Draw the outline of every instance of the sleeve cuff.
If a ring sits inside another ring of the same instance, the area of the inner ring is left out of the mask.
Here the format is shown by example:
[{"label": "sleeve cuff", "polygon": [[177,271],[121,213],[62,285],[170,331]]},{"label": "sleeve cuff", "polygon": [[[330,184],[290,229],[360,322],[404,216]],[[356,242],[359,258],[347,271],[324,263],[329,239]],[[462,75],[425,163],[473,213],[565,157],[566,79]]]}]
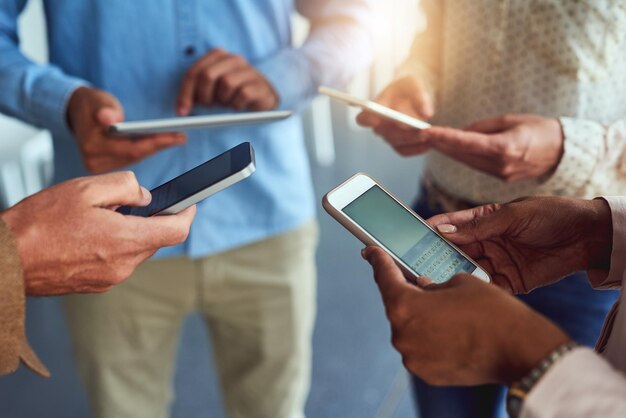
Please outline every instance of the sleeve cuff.
[{"label": "sleeve cuff", "polygon": [[605,133],[604,126],[591,121],[563,117],[559,119],[563,132],[564,140],[564,154],[555,172],[541,187],[541,192],[555,195],[568,196],[575,194],[579,196],[583,196],[581,192],[590,181],[596,168]]},{"label": "sleeve cuff", "polygon": [[284,110],[299,110],[306,101],[313,98],[317,92],[318,84],[312,75],[316,70],[310,67],[315,64],[309,62],[298,50],[290,48],[282,51],[276,55],[256,65],[256,69],[268,80],[276,92],[279,98],[279,109]]},{"label": "sleeve cuff", "polygon": [[611,208],[611,212],[613,229],[613,235],[612,239],[613,245],[611,256],[611,261],[610,270],[607,275],[607,271],[589,271],[588,274],[592,285],[596,288],[619,288],[622,284],[624,272],[626,271],[626,197],[603,197],[607,202]]},{"label": "sleeve cuff", "polygon": [[530,392],[524,403],[520,418],[595,417],[613,417],[626,416],[626,379],[598,354],[587,348],[578,348],[567,355],[550,369]]},{"label": "sleeve cuff", "polygon": [[27,341],[25,333],[25,299],[22,268],[16,244],[10,231],[6,224],[0,218],[0,286],[2,293],[0,300],[0,375],[8,374],[16,370],[21,362],[34,371],[42,376],[49,377],[49,372],[33,351]]},{"label": "sleeve cuff", "polygon": [[23,97],[26,111],[32,118],[35,124],[42,126],[56,134],[66,134],[70,132],[66,116],[67,106],[70,98],[74,91],[80,87],[89,85],[84,80],[66,75],[57,69],[51,69],[48,67],[40,70],[46,72],[45,76],[40,76],[43,74],[29,74],[26,83],[31,84],[31,88],[24,90],[30,92]]}]

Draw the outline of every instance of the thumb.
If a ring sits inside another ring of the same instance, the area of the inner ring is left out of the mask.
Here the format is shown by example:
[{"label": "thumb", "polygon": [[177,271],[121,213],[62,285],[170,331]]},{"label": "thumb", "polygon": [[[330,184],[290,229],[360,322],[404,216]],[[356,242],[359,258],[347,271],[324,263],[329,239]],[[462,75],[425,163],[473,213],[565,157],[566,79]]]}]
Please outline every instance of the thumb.
[{"label": "thumb", "polygon": [[96,120],[101,126],[107,127],[116,123],[122,122],[124,120],[124,116],[122,112],[118,109],[110,107],[103,107],[98,110],[96,114]]},{"label": "thumb", "polygon": [[365,110],[358,114],[356,120],[359,125],[365,127],[376,127],[381,123],[381,118],[375,114],[371,112]]},{"label": "thumb", "polygon": [[406,280],[403,273],[392,258],[388,254],[378,247],[367,247],[361,254],[371,265],[373,269],[375,279],[381,293],[385,305],[395,305],[402,296],[407,292],[421,292],[418,287],[410,285]]},{"label": "thumb", "polygon": [[128,205],[133,206],[145,206],[149,204],[151,200],[151,193],[139,184],[136,177],[131,171],[127,172],[118,172],[79,179],[87,185],[83,189],[83,195],[89,205],[108,208],[116,206]]},{"label": "thumb", "polygon": [[117,99],[111,95],[105,92],[99,92],[97,97],[96,112],[95,116],[97,123],[105,127],[117,123],[124,121],[124,111],[121,105]]}]

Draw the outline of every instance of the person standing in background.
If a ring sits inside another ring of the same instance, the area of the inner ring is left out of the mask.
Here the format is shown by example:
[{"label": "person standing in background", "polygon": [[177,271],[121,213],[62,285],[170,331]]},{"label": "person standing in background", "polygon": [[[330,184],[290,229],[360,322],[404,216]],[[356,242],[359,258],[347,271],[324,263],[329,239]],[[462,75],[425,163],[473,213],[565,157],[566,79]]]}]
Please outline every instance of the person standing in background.
[{"label": "person standing in background", "polygon": [[[302,418],[310,383],[311,341],[315,310],[315,249],[317,241],[314,200],[300,116],[278,123],[182,134],[167,134],[138,139],[109,137],[106,126],[120,121],[239,110],[302,109],[315,94],[320,84],[342,86],[370,60],[369,0],[292,0],[248,1],[103,0],[88,2],[46,1],[50,65],[37,66],[18,51],[17,20],[26,0],[3,1],[0,12],[0,111],[53,131],[56,181],[130,166],[142,184],[152,188],[247,139],[254,144],[259,169],[255,176],[199,204],[197,217],[186,244],[159,251],[156,258],[140,267],[131,279],[105,295],[69,297],[65,305],[80,374],[87,389],[94,417],[166,417],[171,396],[170,382],[181,323],[187,314],[197,309],[202,313],[211,336],[227,412],[230,417]],[[296,10],[311,22],[311,30],[303,46],[291,47],[291,17]]]},{"label": "person standing in background", "polygon": [[[482,0],[477,2],[424,0],[422,4],[428,21],[426,30],[416,38],[409,57],[398,73],[397,79],[380,94],[378,102],[414,116],[457,129],[435,127],[417,133],[367,113],[359,115],[359,123],[372,127],[402,155],[419,155],[431,150],[427,157],[422,190],[414,209],[424,217],[493,202],[505,202],[527,195],[545,194],[589,198],[598,195],[626,195],[626,169],[623,163],[626,140],[626,128],[622,122],[605,131],[604,126],[621,120],[626,114],[626,4],[622,1]],[[555,322],[579,343],[592,346],[598,337],[604,318],[618,296],[614,291],[596,292],[590,287],[585,273],[580,272],[563,281],[520,297],[523,301]],[[499,386],[433,388],[415,377],[415,394],[421,417],[495,417],[503,412],[503,388]]]}]

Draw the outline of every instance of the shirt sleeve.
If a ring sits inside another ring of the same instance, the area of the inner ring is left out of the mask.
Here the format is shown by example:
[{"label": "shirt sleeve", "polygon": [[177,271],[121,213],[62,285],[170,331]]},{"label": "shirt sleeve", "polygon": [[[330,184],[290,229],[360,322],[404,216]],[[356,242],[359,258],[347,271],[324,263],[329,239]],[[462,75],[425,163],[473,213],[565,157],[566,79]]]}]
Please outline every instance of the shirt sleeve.
[{"label": "shirt sleeve", "polygon": [[402,65],[397,69],[396,76],[398,78],[411,74],[419,76],[425,86],[434,97],[441,83],[440,79],[442,63],[443,39],[444,0],[425,0],[420,3],[420,9],[426,20],[424,29],[417,34],[412,44],[409,55]]},{"label": "shirt sleeve", "polygon": [[589,280],[594,288],[607,289],[621,288],[624,275],[626,271],[626,197],[604,197],[610,207],[611,211],[613,231],[612,243],[613,243],[610,263],[610,271],[597,270],[588,272]]},{"label": "shirt sleeve", "polygon": [[306,18],[310,19],[311,29],[308,38],[301,47],[284,49],[256,66],[259,71],[270,81],[280,97],[280,107],[284,109],[296,109],[315,96],[319,86],[341,87],[345,85],[361,70],[365,69],[371,60],[373,44],[370,31],[372,14],[370,0],[297,0],[297,9]]},{"label": "shirt sleeve", "polygon": [[14,371],[19,367],[20,361],[42,376],[49,376],[49,372],[41,362],[31,348],[26,339],[24,323],[25,319],[25,296],[21,264],[14,240],[8,228],[0,218],[0,292],[0,340],[0,376]]},{"label": "shirt sleeve", "polygon": [[552,177],[541,186],[540,194],[575,195],[581,197],[590,198],[600,195],[615,195],[626,196],[626,119],[620,120],[610,125],[606,125],[588,120],[563,117],[560,121],[564,136],[564,154],[560,163]]},{"label": "shirt sleeve", "polygon": [[0,93],[0,112],[20,119],[30,124],[48,129],[54,132],[65,132],[68,128],[66,118],[66,106],[71,95],[79,86],[87,84],[83,80],[68,76],[55,66],[49,65],[38,65],[27,58],[19,51],[19,40],[17,30],[17,19],[24,8],[27,0],[5,0],[0,3]]},{"label": "shirt sleeve", "polygon": [[546,373],[531,391],[525,401],[520,418],[614,418],[626,416],[626,378],[616,370],[603,358],[588,348],[578,348],[565,356]]}]

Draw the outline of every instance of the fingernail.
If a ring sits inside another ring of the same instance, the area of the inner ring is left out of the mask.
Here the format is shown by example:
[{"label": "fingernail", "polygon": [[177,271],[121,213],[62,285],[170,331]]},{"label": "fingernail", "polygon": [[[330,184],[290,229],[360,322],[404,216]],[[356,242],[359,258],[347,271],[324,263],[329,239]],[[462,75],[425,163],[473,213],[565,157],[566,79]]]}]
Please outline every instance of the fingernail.
[{"label": "fingernail", "polygon": [[442,224],[437,226],[438,231],[445,234],[451,234],[457,232],[457,228],[455,225],[447,224]]},{"label": "fingernail", "polygon": [[143,201],[147,204],[149,204],[150,203],[152,198],[151,194],[145,187],[141,186],[142,195],[143,197]]}]

